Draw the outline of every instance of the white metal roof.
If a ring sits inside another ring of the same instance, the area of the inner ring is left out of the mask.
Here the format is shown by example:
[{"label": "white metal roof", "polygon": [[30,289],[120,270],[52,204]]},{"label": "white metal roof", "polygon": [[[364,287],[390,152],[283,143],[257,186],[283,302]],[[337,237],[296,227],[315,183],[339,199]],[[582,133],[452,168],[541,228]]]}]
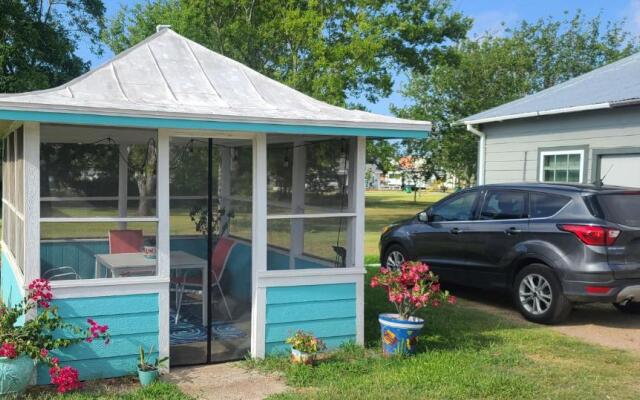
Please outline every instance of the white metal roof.
[{"label": "white metal roof", "polygon": [[539,92],[462,119],[461,122],[468,124],[479,124],[516,119],[610,108],[634,104],[640,102],[640,53],[635,54]]},{"label": "white metal roof", "polygon": [[99,67],[57,88],[26,93],[0,95],[0,110],[54,112],[195,120],[294,125],[306,125],[416,131],[427,132],[431,126],[429,122],[402,119],[354,110],[348,110],[321,102],[254,71],[240,63],[214,52],[168,29],[163,29]]}]

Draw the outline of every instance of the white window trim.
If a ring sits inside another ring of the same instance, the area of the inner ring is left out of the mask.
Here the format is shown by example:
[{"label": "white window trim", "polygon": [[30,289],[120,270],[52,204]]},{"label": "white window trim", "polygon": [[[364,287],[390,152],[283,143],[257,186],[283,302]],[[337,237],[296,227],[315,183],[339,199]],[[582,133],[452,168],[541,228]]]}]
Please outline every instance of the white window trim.
[{"label": "white window trim", "polygon": [[544,180],[544,156],[563,155],[580,154],[580,163],[579,182],[566,182],[569,183],[582,183],[584,176],[584,161],[585,153],[584,149],[577,149],[575,150],[566,150],[544,151],[540,151],[539,170],[539,182],[558,183],[563,183],[561,182],[550,182]]}]

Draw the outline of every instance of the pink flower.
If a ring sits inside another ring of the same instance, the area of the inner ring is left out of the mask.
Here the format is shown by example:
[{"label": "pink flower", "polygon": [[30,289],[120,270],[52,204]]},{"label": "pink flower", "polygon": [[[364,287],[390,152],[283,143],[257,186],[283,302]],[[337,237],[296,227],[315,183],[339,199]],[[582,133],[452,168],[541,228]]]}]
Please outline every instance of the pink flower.
[{"label": "pink flower", "polygon": [[1,347],[0,348],[0,357],[5,357],[11,359],[13,359],[17,357],[17,353],[14,345],[10,343],[3,343]]},{"label": "pink flower", "polygon": [[40,351],[40,356],[43,358],[47,357],[49,353],[49,352],[46,348],[42,348]]},{"label": "pink flower", "polygon": [[66,366],[62,368],[56,365],[50,369],[51,383],[57,386],[57,391],[60,393],[65,393],[69,391],[81,388],[81,384],[79,380],[79,375],[78,370],[69,366]]},{"label": "pink flower", "polygon": [[53,299],[53,295],[51,289],[50,282],[45,279],[35,279],[30,283],[28,287],[29,291],[29,299],[36,302],[40,306],[44,308],[49,308],[51,300]]}]

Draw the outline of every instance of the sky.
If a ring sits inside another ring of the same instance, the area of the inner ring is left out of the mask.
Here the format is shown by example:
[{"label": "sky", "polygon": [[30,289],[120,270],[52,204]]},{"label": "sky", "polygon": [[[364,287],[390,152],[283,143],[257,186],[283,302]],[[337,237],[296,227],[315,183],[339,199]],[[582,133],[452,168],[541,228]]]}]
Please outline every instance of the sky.
[{"label": "sky", "polygon": [[[497,35],[504,31],[504,25],[511,26],[522,20],[533,21],[549,16],[560,17],[565,10],[573,14],[579,8],[590,18],[601,12],[604,20],[619,20],[626,19],[626,29],[636,34],[640,34],[640,0],[453,0],[453,8],[474,19],[474,25],[469,35],[476,37],[487,31]],[[371,111],[381,114],[390,115],[389,106],[393,104],[399,107],[408,103],[401,95],[402,86],[406,83],[406,76],[400,75],[395,77],[394,91],[390,97],[379,101],[375,104],[371,104],[364,99],[352,98],[351,101],[363,104]],[[93,67],[97,67],[110,59],[113,55],[107,48],[100,58],[92,54],[86,45],[82,45],[77,52],[83,58],[91,61]],[[132,5],[142,1],[139,0],[104,0],[108,17],[113,16],[122,5]]]}]

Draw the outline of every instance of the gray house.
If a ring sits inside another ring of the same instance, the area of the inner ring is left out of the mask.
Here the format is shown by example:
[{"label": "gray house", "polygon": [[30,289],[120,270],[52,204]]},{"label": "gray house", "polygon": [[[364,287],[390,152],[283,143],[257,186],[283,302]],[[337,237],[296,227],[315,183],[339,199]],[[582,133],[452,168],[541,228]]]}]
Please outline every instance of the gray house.
[{"label": "gray house", "polygon": [[640,187],[640,53],[639,53],[537,93],[462,119],[469,131],[479,136],[478,184],[526,181],[587,183],[602,180],[605,184]]}]

